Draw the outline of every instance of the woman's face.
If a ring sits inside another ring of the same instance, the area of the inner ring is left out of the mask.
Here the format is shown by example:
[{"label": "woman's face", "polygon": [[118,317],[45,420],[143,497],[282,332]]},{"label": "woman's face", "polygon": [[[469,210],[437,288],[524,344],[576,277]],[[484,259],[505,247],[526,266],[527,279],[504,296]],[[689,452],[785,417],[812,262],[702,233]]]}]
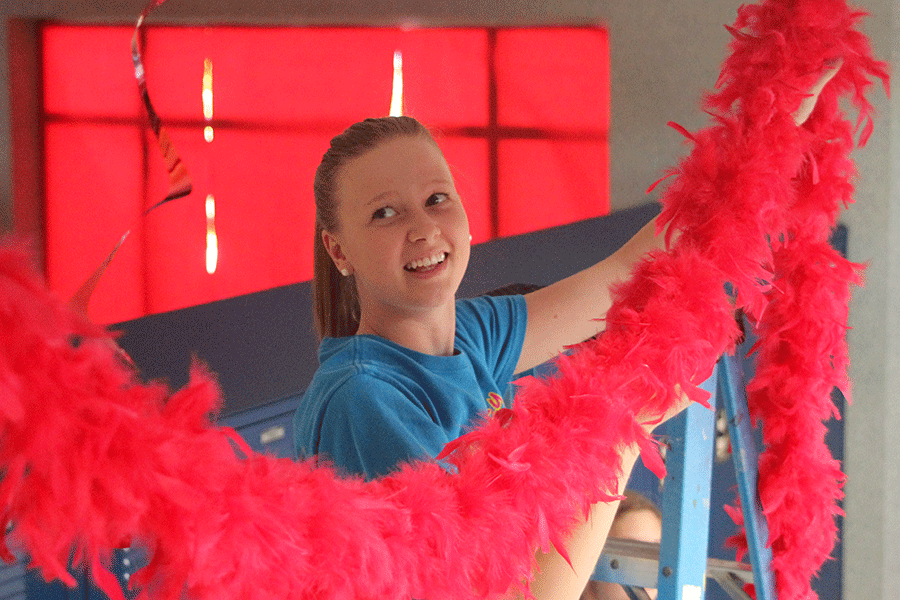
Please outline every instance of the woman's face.
[{"label": "woman's face", "polygon": [[336,184],[338,231],[323,232],[323,241],[339,270],[348,269],[355,277],[362,312],[409,315],[454,301],[456,292],[468,264],[470,247],[468,221],[449,169],[440,151],[432,141],[422,136],[403,136],[385,142],[345,164],[339,172]]}]

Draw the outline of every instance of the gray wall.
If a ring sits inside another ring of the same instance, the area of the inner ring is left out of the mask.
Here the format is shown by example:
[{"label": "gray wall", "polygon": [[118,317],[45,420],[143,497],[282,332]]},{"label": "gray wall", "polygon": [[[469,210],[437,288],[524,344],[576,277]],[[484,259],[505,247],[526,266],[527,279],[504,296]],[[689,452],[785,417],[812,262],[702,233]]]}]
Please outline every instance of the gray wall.
[{"label": "gray wall", "polygon": [[[269,0],[171,0],[153,15],[154,21],[211,24],[224,22],[305,24],[346,23],[392,24],[407,20],[428,24],[575,24],[603,21],[610,28],[612,44],[612,115],[611,152],[612,202],[615,210],[646,203],[643,190],[683,153],[680,137],[664,126],[669,119],[694,129],[706,123],[696,106],[701,93],[713,84],[728,41],[722,24],[732,22],[738,3],[715,0],[611,0],[605,5],[584,0],[529,1],[525,0],[470,0],[465,3],[435,0],[391,0],[367,3],[356,0]],[[845,600],[893,599],[900,588],[900,470],[891,450],[900,448],[900,338],[892,335],[900,323],[900,158],[900,98],[874,93],[879,115],[876,132],[868,147],[856,153],[860,174],[856,204],[846,215],[851,259],[869,263],[867,286],[855,294],[850,337],[855,404],[847,411],[846,452],[847,489],[844,558]],[[0,8],[0,230],[11,228],[12,179],[8,83],[8,16],[132,23],[145,4],[144,0],[109,0],[102,2],[67,0],[5,0]],[[895,0],[864,0],[856,3],[873,15],[864,23],[878,56],[896,65],[900,55],[900,4]]]}]

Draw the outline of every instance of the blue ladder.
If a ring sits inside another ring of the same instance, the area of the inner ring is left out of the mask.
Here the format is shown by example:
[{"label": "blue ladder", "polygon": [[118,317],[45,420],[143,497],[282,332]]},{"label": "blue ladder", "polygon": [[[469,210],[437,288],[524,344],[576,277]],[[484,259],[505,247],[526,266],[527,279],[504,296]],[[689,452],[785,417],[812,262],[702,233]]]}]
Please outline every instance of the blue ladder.
[{"label": "blue ladder", "polygon": [[715,408],[720,396],[725,407],[751,565],[708,558],[709,520],[713,451],[715,436],[715,412],[694,404],[668,424],[667,473],[664,485],[661,506],[663,528],[660,545],[610,538],[598,563],[594,578],[621,584],[632,600],[647,600],[646,588],[658,588],[658,600],[699,600],[704,597],[707,578],[714,579],[734,600],[750,600],[743,588],[746,583],[754,583],[757,600],[777,600],[771,568],[771,550],[764,544],[768,537],[767,526],[757,498],[757,474],[758,454],[750,425],[746,395],[739,359],[728,355],[721,358],[712,377],[702,387],[712,394],[710,402]]}]

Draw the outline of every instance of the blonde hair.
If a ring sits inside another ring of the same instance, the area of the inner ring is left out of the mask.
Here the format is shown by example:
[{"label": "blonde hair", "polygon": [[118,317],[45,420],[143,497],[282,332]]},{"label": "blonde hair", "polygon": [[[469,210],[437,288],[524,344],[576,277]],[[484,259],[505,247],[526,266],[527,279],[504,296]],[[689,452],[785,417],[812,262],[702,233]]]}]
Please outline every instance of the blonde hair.
[{"label": "blonde hair", "polygon": [[620,503],[616,515],[617,519],[630,512],[636,512],[644,510],[653,513],[662,523],[662,514],[660,508],[650,499],[641,493],[633,489],[627,488],[624,493],[624,498]]},{"label": "blonde hair", "polygon": [[394,117],[370,118],[352,125],[332,140],[316,171],[313,187],[316,206],[315,231],[313,252],[314,262],[314,272],[312,284],[313,302],[313,317],[319,339],[326,337],[341,337],[355,334],[359,324],[360,310],[355,281],[352,275],[345,277],[339,273],[322,240],[322,231],[339,232],[335,193],[341,170],[346,163],[385,142],[403,136],[422,136],[434,142],[431,132],[415,119],[406,116]]}]

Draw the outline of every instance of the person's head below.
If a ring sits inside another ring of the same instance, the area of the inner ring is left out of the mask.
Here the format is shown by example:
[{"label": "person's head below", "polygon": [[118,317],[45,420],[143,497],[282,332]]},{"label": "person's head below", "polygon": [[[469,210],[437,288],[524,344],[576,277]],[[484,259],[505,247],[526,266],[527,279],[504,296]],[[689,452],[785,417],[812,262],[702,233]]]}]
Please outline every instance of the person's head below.
[{"label": "person's head below", "polygon": [[386,117],[358,122],[333,139],[316,172],[314,184],[316,215],[314,250],[314,316],[319,336],[341,337],[371,330],[371,325],[385,319],[414,318],[418,311],[438,310],[453,300],[468,263],[470,238],[467,218],[445,159],[429,131],[412,117]]},{"label": "person's head below", "polygon": [[[609,533],[609,537],[648,542],[660,543],[662,528],[662,515],[657,505],[640,493],[630,489],[625,491],[625,497],[621,502]],[[590,580],[580,600],[627,600],[630,598],[620,584]],[[657,597],[657,589],[646,589],[648,594],[652,600]]]}]

